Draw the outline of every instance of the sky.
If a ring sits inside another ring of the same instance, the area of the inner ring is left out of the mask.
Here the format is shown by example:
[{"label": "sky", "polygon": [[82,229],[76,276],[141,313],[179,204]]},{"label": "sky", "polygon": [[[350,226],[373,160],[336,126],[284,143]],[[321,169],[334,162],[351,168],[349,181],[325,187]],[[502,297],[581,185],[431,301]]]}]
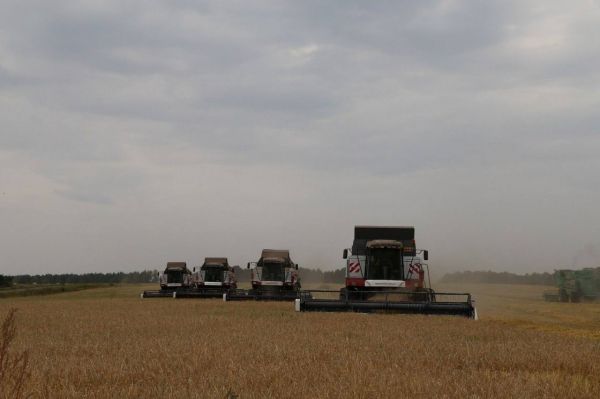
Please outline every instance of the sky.
[{"label": "sky", "polygon": [[327,1],[90,1],[0,0],[0,274],[110,272],[162,268],[167,261],[187,261],[190,267],[200,265],[205,256],[228,256],[232,265],[258,260],[262,248],[287,248],[299,266],[332,270],[343,266],[342,250],[352,245],[353,225],[414,225],[418,247],[430,249],[430,267],[436,274],[457,270],[491,270],[524,273],[550,271],[559,267],[600,266],[600,1],[592,1]]}]

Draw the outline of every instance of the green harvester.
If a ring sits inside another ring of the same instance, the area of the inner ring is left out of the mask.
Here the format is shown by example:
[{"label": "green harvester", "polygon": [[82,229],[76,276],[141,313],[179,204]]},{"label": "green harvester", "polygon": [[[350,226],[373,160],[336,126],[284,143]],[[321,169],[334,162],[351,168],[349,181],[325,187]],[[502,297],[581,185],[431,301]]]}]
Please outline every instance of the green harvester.
[{"label": "green harvester", "polygon": [[600,268],[585,268],[580,270],[560,269],[555,271],[554,278],[558,291],[548,291],[543,294],[546,301],[563,302],[588,302],[595,301],[600,299]]}]

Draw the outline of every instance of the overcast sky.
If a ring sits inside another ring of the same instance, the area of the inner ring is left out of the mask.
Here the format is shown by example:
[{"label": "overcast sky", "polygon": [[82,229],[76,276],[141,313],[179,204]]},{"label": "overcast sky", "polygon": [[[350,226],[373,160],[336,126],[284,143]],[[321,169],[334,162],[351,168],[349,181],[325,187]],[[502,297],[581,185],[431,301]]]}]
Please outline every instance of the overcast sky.
[{"label": "overcast sky", "polygon": [[600,3],[596,1],[288,1],[55,1],[0,0],[0,274],[130,271],[163,267],[167,260],[183,260],[198,266],[205,256],[228,256],[234,265],[258,259],[262,248],[290,248],[293,259],[303,267],[340,268],[342,249],[351,245],[354,224],[415,225],[418,246],[430,249],[432,267],[439,271],[473,269],[521,272],[547,271],[566,266],[600,266]]}]

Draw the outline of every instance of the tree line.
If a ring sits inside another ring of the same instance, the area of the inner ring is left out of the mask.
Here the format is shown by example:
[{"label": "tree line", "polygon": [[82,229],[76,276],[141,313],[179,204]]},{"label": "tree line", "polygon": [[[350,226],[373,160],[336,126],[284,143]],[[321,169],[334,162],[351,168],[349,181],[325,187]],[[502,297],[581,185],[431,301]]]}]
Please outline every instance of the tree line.
[{"label": "tree line", "polygon": [[23,275],[9,276],[4,276],[0,275],[0,287],[4,281],[6,286],[13,284],[70,284],[93,283],[148,283],[157,281],[157,271],[151,270],[143,270],[145,271],[127,272],[99,273],[70,274],[54,274],[32,275],[27,274]]},{"label": "tree line", "polygon": [[508,284],[546,285],[554,285],[553,273],[543,272],[545,273],[534,273],[521,275],[507,272],[479,271],[464,271],[460,272],[449,273],[443,276],[440,281],[443,283],[485,283]]},{"label": "tree line", "polygon": [[[145,270],[140,272],[89,273],[79,274],[54,274],[32,275],[27,274],[23,275],[9,276],[0,275],[0,287],[7,287],[13,284],[71,284],[94,283],[149,283],[158,282],[158,270]],[[300,268],[299,273],[301,277],[301,281],[305,283],[343,283],[345,275],[345,270],[344,268],[333,271],[324,271],[317,269]],[[247,269],[234,266],[235,273],[239,282],[249,282],[251,277],[251,271]]]},{"label": "tree line", "polygon": [[[158,281],[158,270],[145,270],[143,271],[103,273],[66,274],[20,275],[12,276],[0,275],[0,287],[9,287],[13,284],[61,284],[104,283],[154,283]],[[547,272],[526,274],[522,275],[508,272],[478,271],[463,271],[445,274],[440,281],[444,283],[486,283],[509,284],[554,285],[553,274]],[[303,283],[324,283],[343,284],[345,276],[345,268],[329,271],[324,271],[319,269],[299,268],[299,274]],[[249,282],[251,277],[251,270],[234,266],[235,273],[239,282]]]}]

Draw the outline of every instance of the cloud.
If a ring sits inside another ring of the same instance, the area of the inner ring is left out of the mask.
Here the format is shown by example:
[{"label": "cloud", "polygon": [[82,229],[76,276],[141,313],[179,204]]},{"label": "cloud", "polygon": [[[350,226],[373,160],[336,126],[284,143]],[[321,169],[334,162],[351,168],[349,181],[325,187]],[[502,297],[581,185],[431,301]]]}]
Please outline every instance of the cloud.
[{"label": "cloud", "polygon": [[[6,264],[33,272],[73,270],[77,268],[62,251],[76,246],[82,270],[110,270],[160,264],[170,256],[196,258],[221,251],[243,265],[268,244],[289,246],[297,252],[296,261],[329,267],[339,266],[339,249],[349,245],[353,223],[415,224],[421,241],[437,253],[440,268],[485,267],[518,271],[549,270],[570,260],[597,231],[597,177],[598,129],[600,45],[597,22],[600,10],[596,2],[491,1],[479,4],[433,0],[418,2],[262,2],[258,4],[184,1],[4,2],[0,16],[0,100],[2,172],[0,208],[12,216],[0,230],[0,237],[10,244]],[[37,220],[56,228],[48,245],[49,230],[35,228]],[[34,248],[21,263],[22,241]],[[568,231],[569,243],[562,242],[557,231]]]}]

